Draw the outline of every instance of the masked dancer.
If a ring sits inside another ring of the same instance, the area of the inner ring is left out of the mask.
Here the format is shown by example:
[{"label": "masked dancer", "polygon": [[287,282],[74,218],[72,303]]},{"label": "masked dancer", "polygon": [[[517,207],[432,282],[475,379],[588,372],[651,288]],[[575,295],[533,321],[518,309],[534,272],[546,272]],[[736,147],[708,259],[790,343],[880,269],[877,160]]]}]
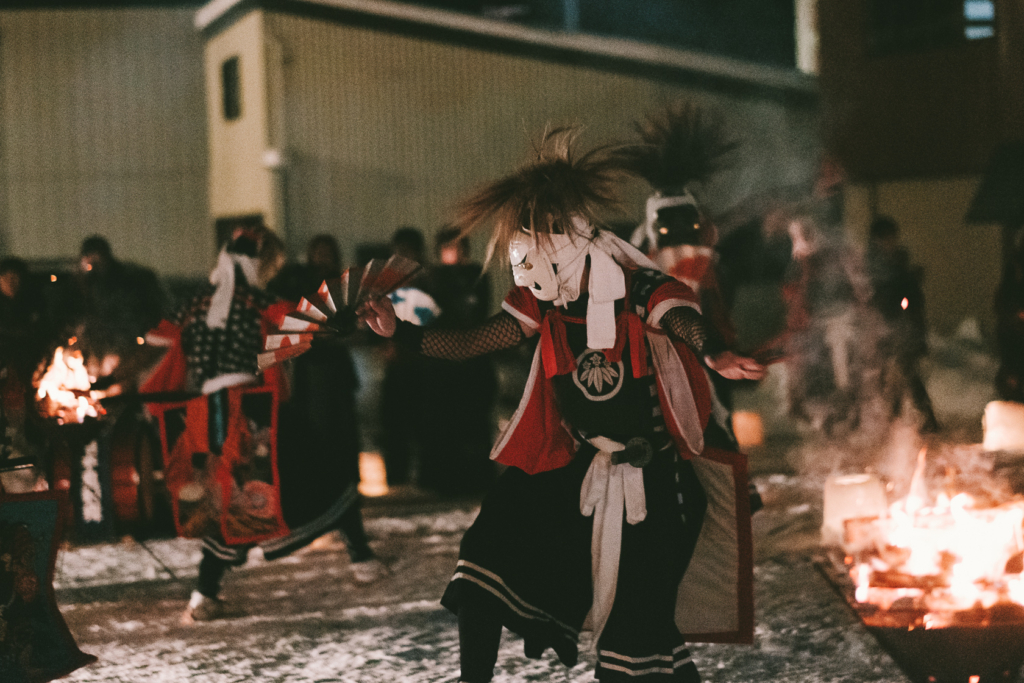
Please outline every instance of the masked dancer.
[{"label": "masked dancer", "polygon": [[503,302],[503,311],[471,330],[431,330],[397,322],[387,301],[374,301],[365,319],[374,331],[435,358],[464,359],[508,348],[540,335],[522,402],[492,450],[492,458],[508,466],[487,495],[479,515],[463,539],[457,568],[441,601],[459,619],[461,680],[476,683],[491,681],[503,626],[523,637],[526,656],[537,658],[550,646],[566,666],[576,664],[580,631],[590,631],[597,658],[596,676],[603,681],[700,681],[685,640],[748,641],[752,638],[751,555],[745,462],[738,454],[705,448],[704,433],[712,403],[702,363],[727,376],[758,378],[764,370],[758,363],[711,344],[693,289],[662,272],[638,250],[599,226],[599,216],[614,205],[625,164],[615,148],[603,147],[577,155],[574,129],[558,129],[544,135],[531,162],[473,195],[463,205],[459,223],[466,233],[490,223],[494,227],[488,254],[507,253],[516,285]]}]

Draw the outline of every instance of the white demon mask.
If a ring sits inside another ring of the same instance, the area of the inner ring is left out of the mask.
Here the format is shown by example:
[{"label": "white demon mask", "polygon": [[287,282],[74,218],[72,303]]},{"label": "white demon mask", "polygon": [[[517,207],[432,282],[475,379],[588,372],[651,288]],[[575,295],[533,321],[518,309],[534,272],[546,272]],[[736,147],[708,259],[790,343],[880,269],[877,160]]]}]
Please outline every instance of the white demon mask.
[{"label": "white demon mask", "polygon": [[569,234],[550,234],[542,238],[535,233],[522,232],[512,239],[509,246],[509,254],[515,285],[529,288],[537,299],[562,305],[578,298],[580,279],[595,230],[583,220],[574,220],[574,231]]},{"label": "white demon mask", "polygon": [[587,332],[589,347],[595,349],[611,348],[615,342],[614,301],[625,297],[625,276],[614,255],[621,255],[624,261],[637,263],[644,261],[643,267],[656,266],[608,231],[597,230],[581,217],[574,217],[569,234],[550,234],[541,239],[534,233],[523,233],[514,237],[508,248],[515,284],[529,288],[537,299],[563,306],[579,298],[583,275],[589,255],[591,266],[588,283]]}]

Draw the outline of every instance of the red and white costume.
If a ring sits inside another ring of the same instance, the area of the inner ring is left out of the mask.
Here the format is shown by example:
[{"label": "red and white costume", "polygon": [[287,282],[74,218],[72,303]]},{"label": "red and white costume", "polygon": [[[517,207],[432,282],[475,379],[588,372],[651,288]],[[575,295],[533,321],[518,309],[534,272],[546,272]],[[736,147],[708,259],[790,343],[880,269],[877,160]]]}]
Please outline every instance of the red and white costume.
[{"label": "red and white costume", "polygon": [[[611,348],[594,350],[586,343],[587,295],[565,307],[539,302],[527,287],[516,287],[504,301],[503,310],[540,335],[522,401],[490,456],[509,467],[486,500],[477,521],[464,538],[459,565],[441,603],[456,612],[482,605],[499,614],[504,626],[523,635],[530,657],[551,646],[568,665],[574,662],[579,631],[597,632],[598,678],[604,681],[700,681],[683,641],[750,643],[753,635],[752,552],[746,461],[743,455],[705,447],[703,434],[713,405],[707,375],[691,349],[669,338],[659,324],[667,311],[680,306],[700,309],[692,289],[655,270],[634,268],[629,255],[616,254],[626,276],[626,297],[615,302],[615,342]],[[598,352],[618,386],[650,384],[649,398],[665,443],[650,465],[610,464],[609,451],[621,450],[628,436],[620,424],[605,435],[567,419],[565,405],[575,400],[574,415],[607,409],[569,396],[578,380],[578,362]]]}]

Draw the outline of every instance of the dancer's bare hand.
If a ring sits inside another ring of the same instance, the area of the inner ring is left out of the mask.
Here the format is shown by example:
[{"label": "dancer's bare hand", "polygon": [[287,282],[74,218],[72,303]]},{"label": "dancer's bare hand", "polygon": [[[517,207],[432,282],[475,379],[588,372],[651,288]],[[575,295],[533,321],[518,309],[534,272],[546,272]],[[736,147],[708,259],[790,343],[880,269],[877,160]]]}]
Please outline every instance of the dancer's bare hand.
[{"label": "dancer's bare hand", "polygon": [[765,375],[765,367],[753,359],[737,355],[729,351],[725,351],[713,357],[709,356],[704,359],[710,368],[728,379],[738,380],[742,379],[759,380]]},{"label": "dancer's bare hand", "polygon": [[360,310],[360,318],[378,335],[388,338],[392,337],[396,329],[396,316],[392,302],[387,296],[379,299],[368,299]]}]

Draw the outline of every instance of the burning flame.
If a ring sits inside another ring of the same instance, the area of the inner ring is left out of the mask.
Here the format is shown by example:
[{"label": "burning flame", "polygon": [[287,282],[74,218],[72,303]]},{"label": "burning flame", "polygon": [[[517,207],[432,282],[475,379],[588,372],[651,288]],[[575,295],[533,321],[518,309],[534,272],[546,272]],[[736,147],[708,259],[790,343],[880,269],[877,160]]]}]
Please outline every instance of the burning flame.
[{"label": "burning flame", "polygon": [[848,520],[845,543],[851,556],[847,561],[857,603],[871,603],[888,611],[897,600],[925,612],[921,622],[925,628],[940,628],[953,623],[955,613],[980,609],[987,610],[998,604],[1024,605],[1024,579],[1018,566],[1024,547],[1024,497],[1019,496],[998,505],[982,503],[967,493],[940,492],[930,496],[925,478],[926,451],[922,448],[907,496],[889,505],[886,516],[870,520]]},{"label": "burning flame", "polygon": [[88,417],[96,417],[105,412],[98,402],[102,396],[102,392],[91,391],[91,382],[81,352],[77,351],[67,351],[61,346],[55,350],[53,361],[36,383],[37,393],[37,401],[44,413],[51,417],[55,417],[62,423],[67,421],[82,422]]},{"label": "burning flame", "polygon": [[901,301],[901,308],[906,311],[909,306],[909,302],[908,298],[904,297]]}]

